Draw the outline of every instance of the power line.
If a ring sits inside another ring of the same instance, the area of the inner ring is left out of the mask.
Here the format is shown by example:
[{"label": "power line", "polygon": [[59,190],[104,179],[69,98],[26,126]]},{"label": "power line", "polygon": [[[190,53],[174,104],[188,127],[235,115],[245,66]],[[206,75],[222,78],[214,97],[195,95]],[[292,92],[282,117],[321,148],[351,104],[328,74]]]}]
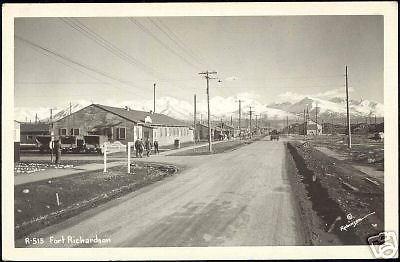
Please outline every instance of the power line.
[{"label": "power line", "polygon": [[53,60],[70,68],[85,75],[86,76],[104,83],[104,82],[96,77],[90,75],[85,72],[74,67],[54,57],[56,57],[60,58],[54,54],[50,55],[51,53],[46,50],[45,49],[38,46],[22,38],[20,38],[16,35],[15,37],[19,40],[25,42],[25,44],[28,44],[32,46],[30,47],[36,47],[32,49],[43,55],[48,57],[53,58]]},{"label": "power line", "polygon": [[184,62],[193,67],[196,69],[198,69],[200,68],[189,61],[184,57],[180,54],[167,45],[154,34],[144,26],[135,19],[128,17],[129,21],[137,26],[141,30],[149,35],[161,45],[172,53],[176,56],[182,59]]},{"label": "power line", "polygon": [[[202,62],[198,60],[200,59],[194,55],[190,50],[190,49],[186,47],[184,43],[182,43],[179,39],[167,26],[163,25],[166,29],[164,30],[162,26],[158,25],[153,19],[149,18],[148,18],[153,25],[154,25],[161,31],[172,41],[183,51],[195,61],[200,65],[204,66],[206,65]],[[163,23],[159,20],[157,20],[158,22],[162,24]],[[168,31],[168,32],[165,31],[169,30]]]},{"label": "power line", "polygon": [[189,47],[181,40],[180,39],[169,27],[158,18],[155,19],[169,32],[174,36],[177,41],[181,43],[182,46],[186,47],[187,50],[194,56],[198,58],[199,58],[200,61],[206,61],[199,54],[195,52]]},{"label": "power line", "polygon": [[[70,63],[76,65],[85,69],[96,73],[110,79],[125,85],[132,87],[132,86],[125,83],[127,82],[123,80],[115,77],[111,76],[104,72],[95,68],[89,66],[80,62],[74,60],[64,55],[60,54],[45,47],[39,45],[21,37],[15,34],[15,38],[27,44],[46,52],[52,55],[62,59],[69,62]],[[120,86],[114,86],[121,89],[125,91],[131,92],[137,96],[137,95],[141,96],[137,93],[134,93],[131,91],[127,89],[119,87]]]},{"label": "power line", "polygon": [[[160,80],[164,80],[166,82],[176,82],[173,80],[169,80],[165,75],[150,67],[140,61],[116,46],[97,33],[92,30],[76,19],[71,18],[69,19],[61,18],[62,21],[74,29],[78,31],[114,55],[120,58],[126,62],[136,67],[139,67],[140,69],[148,74],[152,75]],[[174,85],[178,88],[183,89],[183,87]],[[154,79],[148,81],[154,81]],[[125,82],[128,84],[130,82]]]},{"label": "power line", "polygon": [[81,33],[114,55],[120,58],[126,62],[134,66],[139,68],[143,71],[154,76],[161,74],[151,68],[147,66],[140,61],[130,55],[107,40],[89,28],[79,21],[75,19],[71,18],[60,18],[62,21],[77,31]]}]

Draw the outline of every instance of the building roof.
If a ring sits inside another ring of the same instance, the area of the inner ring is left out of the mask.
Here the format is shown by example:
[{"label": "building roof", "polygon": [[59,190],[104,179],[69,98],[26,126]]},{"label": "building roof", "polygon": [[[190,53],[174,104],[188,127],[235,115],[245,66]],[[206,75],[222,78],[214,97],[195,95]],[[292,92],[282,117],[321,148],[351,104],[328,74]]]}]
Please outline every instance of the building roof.
[{"label": "building roof", "polygon": [[48,123],[27,123],[21,122],[20,124],[20,128],[21,132],[49,132],[50,128]]},{"label": "building roof", "polygon": [[92,104],[101,109],[109,112],[131,121],[136,123],[140,123],[145,124],[145,119],[148,115],[152,120],[151,125],[177,126],[188,126],[184,122],[165,115],[164,114],[152,113],[144,111],[132,110],[128,110],[121,108],[113,107],[97,104]]}]

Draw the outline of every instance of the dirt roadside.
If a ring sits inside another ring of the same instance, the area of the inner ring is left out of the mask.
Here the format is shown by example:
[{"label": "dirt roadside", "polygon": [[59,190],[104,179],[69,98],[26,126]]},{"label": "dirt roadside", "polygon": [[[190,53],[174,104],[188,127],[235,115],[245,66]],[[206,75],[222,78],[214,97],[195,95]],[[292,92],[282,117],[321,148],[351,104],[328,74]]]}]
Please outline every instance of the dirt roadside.
[{"label": "dirt roadside", "polygon": [[300,213],[306,222],[311,239],[313,245],[330,245],[334,244],[355,245],[367,244],[367,238],[384,230],[384,217],[383,184],[375,184],[368,180],[366,175],[345,162],[330,157],[313,148],[310,144],[292,141],[287,143],[288,157],[292,159],[292,165],[288,162],[289,167],[295,175],[291,177],[291,182],[299,203]]},{"label": "dirt roadside", "polygon": [[101,170],[87,171],[67,176],[53,178],[14,186],[14,191],[15,203],[14,207],[15,223],[15,238],[18,239],[47,226],[61,222],[86,210],[102,204],[115,198],[117,198],[176,173],[178,171],[177,166],[154,163],[133,163],[131,166],[131,174],[126,173],[126,166],[118,166],[110,168],[106,174]]}]

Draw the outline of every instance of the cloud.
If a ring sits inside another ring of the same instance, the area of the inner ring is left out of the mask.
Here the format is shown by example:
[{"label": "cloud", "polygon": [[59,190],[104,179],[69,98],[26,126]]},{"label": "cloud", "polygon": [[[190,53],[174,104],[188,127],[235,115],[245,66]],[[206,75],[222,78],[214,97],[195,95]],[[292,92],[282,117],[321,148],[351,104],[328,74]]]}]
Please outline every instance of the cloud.
[{"label": "cloud", "polygon": [[277,97],[277,101],[274,102],[289,102],[294,103],[301,100],[302,99],[306,97],[306,95],[290,92],[284,92],[286,93],[279,94]]},{"label": "cloud", "polygon": [[234,81],[239,80],[239,78],[235,76],[231,76],[226,78],[225,77],[225,81]]},{"label": "cloud", "polygon": [[[339,87],[341,88],[338,88],[322,92],[314,94],[303,94],[291,92],[287,91],[289,92],[282,93],[277,96],[277,100],[274,102],[289,102],[294,103],[299,101],[305,98],[305,97],[309,97],[323,99],[327,100],[331,99],[335,97],[344,97],[346,96],[344,87]],[[356,91],[353,87],[349,87],[349,92],[351,93]]]}]

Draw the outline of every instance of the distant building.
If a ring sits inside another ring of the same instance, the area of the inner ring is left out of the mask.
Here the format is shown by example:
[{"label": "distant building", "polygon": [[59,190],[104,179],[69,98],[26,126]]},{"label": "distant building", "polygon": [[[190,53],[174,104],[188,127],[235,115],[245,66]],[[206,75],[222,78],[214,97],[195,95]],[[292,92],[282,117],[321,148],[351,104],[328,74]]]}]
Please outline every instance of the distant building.
[{"label": "distant building", "polygon": [[299,125],[299,130],[300,134],[305,135],[303,134],[312,135],[321,135],[322,133],[322,126],[319,124],[318,124],[311,120],[309,120],[305,123],[303,123]]},{"label": "distant building", "polygon": [[18,162],[20,159],[20,124],[19,122],[14,120],[14,162]]},{"label": "distant building", "polygon": [[[208,139],[208,126],[204,124],[200,123],[197,123],[196,126],[196,133],[199,141],[207,141]],[[214,139],[215,127],[211,126],[211,134],[212,140]]]},{"label": "distant building", "polygon": [[121,108],[106,106],[98,104],[92,104],[59,120],[54,123],[55,136],[66,136],[71,135],[78,136],[93,135],[104,136],[106,141],[113,142],[118,141],[124,144],[128,142],[133,142],[138,139],[150,139],[150,141],[158,140],[160,146],[173,144],[177,138],[182,142],[186,142],[193,141],[193,130],[183,122],[165,115],[156,113],[134,110],[127,108]]},{"label": "distant building", "polygon": [[37,123],[21,123],[20,126],[21,134],[20,132],[21,139],[21,143],[23,146],[28,145],[36,145],[36,137],[39,136],[46,135],[50,135],[50,127],[48,123],[43,123],[39,122]]},{"label": "distant building", "polygon": [[362,135],[375,133],[384,132],[384,123],[382,122],[383,123],[375,124],[360,123],[358,124],[352,124],[352,133]]}]

